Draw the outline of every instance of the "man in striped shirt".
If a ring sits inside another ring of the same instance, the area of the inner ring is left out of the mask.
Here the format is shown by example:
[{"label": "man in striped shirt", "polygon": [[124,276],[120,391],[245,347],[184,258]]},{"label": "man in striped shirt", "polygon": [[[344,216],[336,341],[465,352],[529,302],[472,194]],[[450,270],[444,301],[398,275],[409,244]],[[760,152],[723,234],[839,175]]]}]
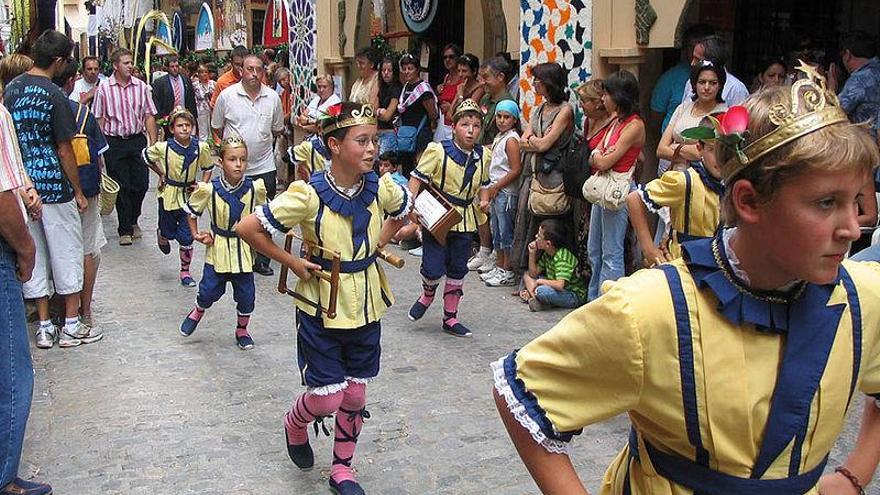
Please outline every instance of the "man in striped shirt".
[{"label": "man in striped shirt", "polygon": [[[93,112],[109,144],[109,149],[104,155],[108,174],[121,185],[116,202],[118,221],[119,245],[126,246],[132,244],[132,239],[142,237],[138,223],[144,198],[149,185],[148,169],[141,156],[141,151],[157,140],[157,129],[155,120],[156,110],[149,85],[131,75],[133,66],[131,51],[120,48],[111,55],[114,73],[106,82],[99,85],[93,102]],[[149,139],[144,134],[145,129]]]}]

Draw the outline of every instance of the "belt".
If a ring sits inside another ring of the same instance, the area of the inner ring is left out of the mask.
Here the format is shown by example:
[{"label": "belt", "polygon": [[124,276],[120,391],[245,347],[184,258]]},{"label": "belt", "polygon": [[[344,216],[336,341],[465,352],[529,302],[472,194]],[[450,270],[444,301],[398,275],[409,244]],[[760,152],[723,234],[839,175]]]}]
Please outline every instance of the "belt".
[{"label": "belt", "polygon": [[710,238],[705,236],[697,236],[685,233],[673,229],[673,234],[677,243],[681,244],[682,243],[697,240]]},{"label": "belt", "polygon": [[[660,451],[643,438],[643,442],[651,462],[658,474],[669,480],[691,489],[696,493],[735,495],[757,495],[804,494],[817,484],[827,462],[827,456],[814,468],[804,473],[786,478],[776,479],[763,479],[743,478],[719,472],[680,456]],[[632,428],[630,433],[629,444],[630,456],[639,461],[639,450],[636,430]]]},{"label": "belt", "polygon": [[168,185],[180,188],[187,188],[195,184],[195,182],[181,182],[170,179],[167,177],[165,177],[165,184]]},{"label": "belt", "polygon": [[141,137],[144,135],[141,133],[135,133],[137,134],[126,135],[128,136],[123,136],[107,135],[106,137],[110,139],[124,140],[128,140],[139,137]]},{"label": "belt", "polygon": [[448,201],[454,205],[461,207],[466,207],[470,206],[473,202],[473,198],[467,199],[462,199],[445,192],[446,191],[440,191],[443,195]]},{"label": "belt", "polygon": [[237,238],[238,236],[234,231],[230,230],[224,229],[212,223],[211,228],[214,233],[223,237],[232,238]]},{"label": "belt", "polygon": [[[377,254],[375,253],[365,258],[352,261],[344,261],[340,262],[340,273],[354,273],[364,271],[376,262],[377,258]],[[332,260],[316,256],[312,256],[309,260],[321,266],[322,270],[328,271],[332,269]]]}]

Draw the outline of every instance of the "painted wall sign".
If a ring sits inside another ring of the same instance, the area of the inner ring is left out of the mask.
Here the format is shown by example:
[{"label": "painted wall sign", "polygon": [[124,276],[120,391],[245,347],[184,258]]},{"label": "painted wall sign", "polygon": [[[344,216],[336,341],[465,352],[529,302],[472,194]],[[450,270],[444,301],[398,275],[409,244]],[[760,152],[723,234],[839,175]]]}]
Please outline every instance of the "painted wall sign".
[{"label": "painted wall sign", "polygon": [[215,39],[214,20],[211,10],[207,3],[203,3],[201,6],[196,26],[195,47],[196,52],[214,48],[214,37]]},{"label": "painted wall sign", "polygon": [[292,107],[292,113],[299,114],[307,105],[312,96],[312,86],[314,79],[317,75],[316,40],[316,0],[290,0],[288,16],[289,40],[289,57],[292,76],[291,85],[294,91],[294,101]]},{"label": "painted wall sign", "polygon": [[430,26],[435,18],[438,6],[438,0],[400,0],[400,9],[405,23],[410,30],[415,33],[421,33],[427,30]]}]

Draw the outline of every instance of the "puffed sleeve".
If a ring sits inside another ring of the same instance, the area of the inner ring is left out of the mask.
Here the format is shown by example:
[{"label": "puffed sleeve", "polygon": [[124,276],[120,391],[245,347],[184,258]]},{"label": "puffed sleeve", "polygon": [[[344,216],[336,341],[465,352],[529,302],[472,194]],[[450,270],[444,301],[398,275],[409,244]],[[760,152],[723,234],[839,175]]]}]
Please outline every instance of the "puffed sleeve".
[{"label": "puffed sleeve", "polygon": [[381,207],[385,213],[395,220],[403,218],[409,214],[412,204],[407,187],[400,185],[392,178],[392,174],[384,174],[379,181],[379,188],[378,195]]},{"label": "puffed sleeve", "polygon": [[308,140],[304,140],[293,147],[293,158],[295,163],[304,163],[310,166],[309,161],[312,150],[312,144]]},{"label": "puffed sleeve", "polygon": [[213,190],[213,184],[210,182],[199,182],[196,189],[192,192],[184,206],[184,210],[193,217],[199,217],[208,208]]},{"label": "puffed sleeve", "polygon": [[550,452],[567,453],[569,440],[586,426],[635,408],[639,401],[643,380],[643,346],[636,306],[645,289],[639,286],[642,278],[638,274],[628,279],[623,279],[602,297],[572,312],[550,330],[516,351],[492,364],[495,389],[505,400],[509,410],[516,419],[531,435],[534,440]]},{"label": "puffed sleeve", "polygon": [[649,211],[656,213],[663,207],[671,206],[681,204],[685,201],[686,187],[686,172],[678,171],[667,171],[660,177],[651,181],[646,184],[638,186],[639,195]]},{"label": "puffed sleeve", "polygon": [[319,199],[314,189],[304,181],[296,181],[291,184],[288,189],[269,203],[258,209],[256,213],[265,230],[271,234],[279,232],[285,233],[308,218],[312,218],[317,214]]},{"label": "puffed sleeve", "polygon": [[161,164],[165,157],[167,146],[167,141],[159,141],[148,147],[143,150],[143,158],[147,163],[156,164]]},{"label": "puffed sleeve", "polygon": [[254,194],[254,203],[257,205],[265,205],[267,202],[267,191],[265,185],[264,179],[258,179],[253,182]]},{"label": "puffed sleeve", "polygon": [[426,183],[431,183],[436,175],[439,174],[444,152],[442,143],[431,142],[426,148],[422,154],[416,169],[412,171],[412,176]]},{"label": "puffed sleeve", "polygon": [[210,145],[204,141],[199,142],[199,155],[197,161],[198,166],[202,171],[212,170],[214,166],[214,162],[212,156]]}]

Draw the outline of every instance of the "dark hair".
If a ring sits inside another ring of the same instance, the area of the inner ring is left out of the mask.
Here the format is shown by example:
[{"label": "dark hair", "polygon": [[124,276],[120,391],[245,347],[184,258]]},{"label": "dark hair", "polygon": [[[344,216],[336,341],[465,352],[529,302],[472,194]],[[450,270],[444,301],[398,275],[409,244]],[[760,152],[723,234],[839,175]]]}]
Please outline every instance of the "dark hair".
[{"label": "dark hair", "polygon": [[625,70],[621,69],[603,81],[603,87],[606,93],[616,104],[618,108],[617,113],[618,118],[622,120],[634,114],[638,114],[639,96],[639,87],[638,82],[633,74]]},{"label": "dark hair", "polygon": [[855,31],[844,34],[841,38],[840,45],[841,51],[848,50],[854,57],[863,58],[871,58],[877,55],[877,41],[876,37],[863,31]]},{"label": "dark hair", "polygon": [[404,53],[398,61],[398,66],[402,68],[405,65],[413,65],[419,68],[419,63],[417,58],[412,54],[408,53]]},{"label": "dark hair", "polygon": [[457,61],[457,65],[462,65],[468,67],[475,75],[479,70],[480,65],[478,56],[471,53],[467,53],[459,57]]},{"label": "dark hair", "polygon": [[788,66],[784,59],[780,57],[766,57],[759,60],[757,66],[756,75],[762,75],[766,71],[772,66],[777,64],[782,66],[784,71],[787,72]]},{"label": "dark hair", "polygon": [[[339,115],[335,117],[330,117],[330,119],[341,121],[352,117],[353,110],[360,112],[364,104],[345,101],[341,103],[340,102],[341,108]],[[329,139],[333,137],[340,141],[344,139],[352,127],[337,128],[329,133],[322,133],[325,146],[329,146]],[[319,117],[318,125],[320,129],[322,122]]]},{"label": "dark hair", "polygon": [[187,111],[185,112],[181,112],[175,115],[173,119],[171,119],[168,125],[169,127],[173,127],[178,119],[183,119],[188,121],[192,126],[196,126],[196,120],[194,116]]},{"label": "dark hair", "polygon": [[53,83],[62,89],[67,84],[70,79],[75,77],[78,71],[79,66],[78,62],[74,58],[70,58],[60,71],[56,73],[52,80]]},{"label": "dark hair", "polygon": [[547,99],[554,104],[559,104],[568,99],[567,82],[567,76],[565,70],[558,63],[542,63],[534,66],[532,70],[533,78],[542,82],[547,91]]},{"label": "dark hair", "polygon": [[690,26],[684,31],[682,38],[684,45],[693,45],[700,41],[700,40],[716,34],[715,29],[710,25],[703,23],[698,23]]},{"label": "dark hair", "polygon": [[179,65],[180,61],[180,60],[178,56],[174,54],[170,54],[166,56],[165,57],[165,63],[166,67],[172,63],[177,62]]},{"label": "dark hair", "polygon": [[727,48],[725,40],[717,35],[712,35],[701,39],[698,43],[704,46],[704,59],[712,59],[722,65],[726,65],[727,55]]},{"label": "dark hair", "polygon": [[368,60],[373,68],[376,69],[377,61],[378,63],[376,50],[369,46],[360,49],[356,54],[356,58],[364,58]]},{"label": "dark hair", "polygon": [[693,102],[698,99],[697,90],[697,84],[700,74],[706,71],[714,72],[718,80],[718,88],[715,99],[719,103],[725,102],[722,95],[723,89],[726,82],[726,70],[724,65],[712,59],[706,59],[691,67],[690,76],[690,83],[693,93],[691,98]]},{"label": "dark hair", "polygon": [[240,58],[244,59],[247,55],[251,54],[250,53],[246,46],[240,45],[236,45],[232,50],[230,56],[230,60],[233,58]]},{"label": "dark hair", "polygon": [[501,58],[507,63],[508,67],[506,73],[505,71],[506,80],[509,81],[518,73],[519,69],[519,63],[513,60],[509,52],[498,52],[495,56]]},{"label": "dark hair", "polygon": [[90,61],[94,61],[94,62],[98,63],[100,70],[100,64],[99,59],[95,56],[87,56],[82,59],[81,66],[84,71],[85,69],[86,63]]},{"label": "dark hair", "polygon": [[496,74],[502,74],[506,84],[508,81],[508,75],[511,70],[510,64],[502,57],[496,56],[484,61],[480,68],[488,69]]},{"label": "dark hair", "polygon": [[455,43],[449,43],[444,46],[440,53],[442,56],[446,51],[452,50],[456,57],[460,57],[463,53],[462,47]]},{"label": "dark hair", "polygon": [[127,56],[131,57],[133,53],[129,50],[124,48],[120,48],[116,50],[111,54],[111,63],[114,64],[118,63],[122,57]]},{"label": "dark hair", "polygon": [[400,166],[400,157],[397,151],[385,151],[378,157],[379,161],[386,161],[390,162],[393,166],[398,167]]},{"label": "dark hair", "polygon": [[71,56],[74,46],[72,40],[65,35],[55,30],[48,30],[39,36],[34,44],[31,52],[35,67],[42,69],[48,69],[57,58],[67,59]]},{"label": "dark hair", "polygon": [[556,249],[563,248],[571,249],[571,243],[569,237],[569,230],[565,223],[557,219],[545,219],[540,223],[539,227],[543,230],[544,240],[551,242]]},{"label": "dark hair", "polygon": [[380,89],[386,89],[390,87],[396,86],[396,84],[399,79],[399,69],[397,64],[393,58],[389,57],[384,57],[379,66],[379,70],[381,71],[383,65],[387,63],[391,64],[392,68],[392,81],[390,84],[385,82],[380,73],[379,81],[379,85]]}]

